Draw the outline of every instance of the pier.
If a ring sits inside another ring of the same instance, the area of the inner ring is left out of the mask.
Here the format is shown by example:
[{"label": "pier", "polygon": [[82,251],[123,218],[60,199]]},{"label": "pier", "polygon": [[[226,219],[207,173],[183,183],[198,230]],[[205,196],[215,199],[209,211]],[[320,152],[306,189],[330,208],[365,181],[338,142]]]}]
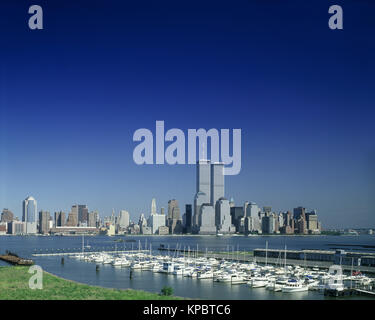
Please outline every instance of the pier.
[{"label": "pier", "polygon": [[0,255],[0,260],[1,260],[14,265],[27,266],[33,265],[34,263],[34,261],[29,259],[26,259],[19,257],[16,254],[8,252],[8,253],[4,255]]}]

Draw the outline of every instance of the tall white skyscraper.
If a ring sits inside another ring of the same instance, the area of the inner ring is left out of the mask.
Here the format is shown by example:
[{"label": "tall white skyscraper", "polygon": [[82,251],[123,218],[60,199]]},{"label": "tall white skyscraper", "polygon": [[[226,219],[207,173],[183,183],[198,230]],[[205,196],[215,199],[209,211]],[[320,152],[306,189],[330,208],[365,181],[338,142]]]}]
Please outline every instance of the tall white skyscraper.
[{"label": "tall white skyscraper", "polygon": [[211,164],[211,191],[210,193],[211,197],[210,201],[211,205],[215,207],[217,202],[220,198],[224,197],[224,163],[220,162],[216,162]]},{"label": "tall white skyscraper", "polygon": [[156,202],[155,198],[152,199],[151,208],[151,212],[150,216],[148,220],[148,226],[152,228],[151,229],[152,234],[157,234],[159,230],[159,227],[167,225],[166,224],[166,216],[163,214],[158,214],[157,211],[156,206]]},{"label": "tall white skyscraper", "polygon": [[37,202],[33,197],[29,196],[23,202],[23,211],[22,220],[25,224],[25,233],[28,234],[36,234],[37,232],[37,220],[36,222],[37,214]]},{"label": "tall white skyscraper", "polygon": [[199,221],[200,209],[203,204],[210,204],[211,180],[211,166],[209,160],[200,160],[197,162],[196,173],[196,194],[194,200],[194,209],[193,222],[193,226],[197,227],[199,225]]},{"label": "tall white skyscraper", "polygon": [[157,213],[156,206],[156,199],[154,198],[152,199],[151,208],[151,215],[155,215]]},{"label": "tall white skyscraper", "polygon": [[120,228],[125,229],[129,226],[130,220],[129,212],[125,210],[121,210],[119,214],[119,217],[118,224]]}]

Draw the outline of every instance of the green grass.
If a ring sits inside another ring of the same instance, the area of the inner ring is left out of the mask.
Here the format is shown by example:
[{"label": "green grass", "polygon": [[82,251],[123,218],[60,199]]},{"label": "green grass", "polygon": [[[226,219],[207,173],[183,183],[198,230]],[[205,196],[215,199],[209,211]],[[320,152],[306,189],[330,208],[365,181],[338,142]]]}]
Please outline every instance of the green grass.
[{"label": "green grass", "polygon": [[82,284],[72,281],[63,279],[45,272],[43,274],[43,289],[30,289],[28,284],[31,276],[28,272],[29,267],[12,266],[10,267],[0,267],[0,300],[164,300],[181,299],[181,298],[170,296],[162,296],[156,293],[152,293],[138,290],[127,289],[123,290],[104,288]]}]

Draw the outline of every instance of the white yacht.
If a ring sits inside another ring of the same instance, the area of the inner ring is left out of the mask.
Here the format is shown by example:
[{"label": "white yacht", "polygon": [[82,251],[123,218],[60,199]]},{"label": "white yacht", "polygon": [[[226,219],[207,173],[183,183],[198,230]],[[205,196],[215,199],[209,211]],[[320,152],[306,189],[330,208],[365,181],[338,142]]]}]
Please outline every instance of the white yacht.
[{"label": "white yacht", "polygon": [[300,280],[290,279],[286,284],[281,287],[281,291],[287,293],[295,292],[299,292],[308,291],[308,286],[306,285],[302,282]]},{"label": "white yacht", "polygon": [[258,288],[267,286],[268,282],[268,278],[264,276],[257,276],[253,278],[247,284],[253,288]]}]

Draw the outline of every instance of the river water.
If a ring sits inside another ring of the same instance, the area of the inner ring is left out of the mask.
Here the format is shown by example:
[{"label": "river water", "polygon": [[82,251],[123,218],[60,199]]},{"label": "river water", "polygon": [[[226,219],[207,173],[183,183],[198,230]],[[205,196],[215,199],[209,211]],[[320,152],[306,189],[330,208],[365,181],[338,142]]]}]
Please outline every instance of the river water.
[{"label": "river water", "polygon": [[[68,252],[82,251],[82,236],[0,236],[0,253],[9,250],[16,253],[22,257],[31,258],[46,271],[61,277],[87,284],[120,289],[131,288],[154,292],[159,292],[164,285],[172,287],[175,295],[184,297],[206,299],[331,299],[320,293],[311,291],[289,294],[278,292],[271,292],[262,288],[251,289],[245,285],[232,285],[224,283],[218,283],[208,279],[201,280],[146,271],[133,271],[132,280],[129,276],[129,268],[120,268],[109,265],[101,265],[99,272],[96,272],[96,264],[72,259],[65,257],[65,263],[61,264],[61,256],[48,256],[38,257],[32,256],[33,253]],[[308,249],[331,250],[340,248],[349,251],[375,252],[375,236],[363,235],[359,236],[252,236],[248,237],[240,236],[225,236],[221,237],[211,236],[119,236],[112,237],[102,236],[88,236],[84,238],[85,246],[90,246],[89,251],[116,250],[134,250],[145,248],[155,250],[162,244],[166,247],[174,248],[178,246],[182,249],[196,250],[198,245],[199,251],[217,251],[221,252],[230,250],[250,251],[256,248],[264,248],[267,240],[269,249],[296,249]],[[123,242],[114,241],[120,239],[126,240]],[[358,299],[358,297],[351,297],[348,299]],[[0,261],[0,265],[6,264]]]}]

